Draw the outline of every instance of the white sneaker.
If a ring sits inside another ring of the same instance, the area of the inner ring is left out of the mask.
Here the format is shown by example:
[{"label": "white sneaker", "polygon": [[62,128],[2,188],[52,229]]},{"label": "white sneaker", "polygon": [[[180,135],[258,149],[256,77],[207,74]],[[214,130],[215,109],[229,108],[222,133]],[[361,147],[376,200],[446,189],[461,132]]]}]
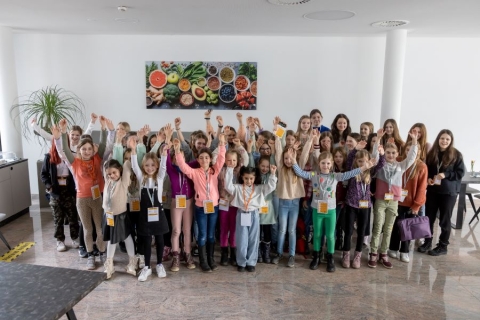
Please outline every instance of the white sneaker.
[{"label": "white sneaker", "polygon": [[157,274],[159,278],[165,278],[166,276],[166,272],[164,267],[163,264],[157,264],[156,269]]},{"label": "white sneaker", "polygon": [[87,270],[94,270],[95,268],[95,256],[93,255],[89,255],[87,261]]},{"label": "white sneaker", "polygon": [[146,267],[144,267],[141,271],[141,272],[138,278],[138,281],[143,282],[147,280],[148,276],[150,276],[152,274],[152,270],[150,268]]},{"label": "white sneaker", "polygon": [[64,241],[57,241],[57,246],[56,248],[58,252],[62,252],[67,250],[66,246],[65,245]]},{"label": "white sneaker", "polygon": [[424,238],[419,238],[421,239],[417,239],[416,242],[417,246],[421,246],[423,245],[425,241]]},{"label": "white sneaker", "polygon": [[400,253],[400,259],[402,262],[406,262],[406,263],[410,262],[409,255],[408,253]]},{"label": "white sneaker", "polygon": [[368,247],[370,243],[369,240],[369,236],[364,236],[363,244],[367,247]]},{"label": "white sneaker", "polygon": [[138,259],[138,261],[139,269],[143,269],[145,266],[145,259],[144,255],[137,255]]},{"label": "white sneaker", "polygon": [[389,250],[388,251],[388,256],[392,258],[398,258],[397,251]]},{"label": "white sneaker", "polygon": [[79,242],[77,240],[79,239],[72,239],[72,243],[71,244],[72,248],[77,249],[79,248]]}]

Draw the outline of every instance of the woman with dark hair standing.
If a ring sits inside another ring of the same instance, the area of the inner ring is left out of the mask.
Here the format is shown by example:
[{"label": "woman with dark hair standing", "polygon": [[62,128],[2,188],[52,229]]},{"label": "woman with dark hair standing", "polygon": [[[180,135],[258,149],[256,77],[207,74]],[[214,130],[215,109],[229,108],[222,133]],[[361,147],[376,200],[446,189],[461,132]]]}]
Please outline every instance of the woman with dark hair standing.
[{"label": "woman with dark hair standing", "polygon": [[335,148],[339,146],[344,146],[348,136],[352,131],[351,130],[349,118],[344,114],[338,114],[332,122],[331,131],[333,138],[333,147]]},{"label": "woman with dark hair standing", "polygon": [[447,253],[447,248],[451,231],[451,218],[453,210],[460,188],[462,179],[465,173],[465,167],[462,154],[454,147],[454,137],[452,132],[447,129],[443,129],[439,133],[431,149],[427,155],[426,162],[428,170],[428,182],[426,204],[426,214],[429,218],[430,222],[430,227],[433,237],[433,228],[437,215],[437,211],[440,211],[439,224],[441,232],[437,246],[432,251],[432,238],[426,238],[424,244],[418,248],[419,252],[423,253],[428,251],[428,254],[434,256],[443,255]]}]

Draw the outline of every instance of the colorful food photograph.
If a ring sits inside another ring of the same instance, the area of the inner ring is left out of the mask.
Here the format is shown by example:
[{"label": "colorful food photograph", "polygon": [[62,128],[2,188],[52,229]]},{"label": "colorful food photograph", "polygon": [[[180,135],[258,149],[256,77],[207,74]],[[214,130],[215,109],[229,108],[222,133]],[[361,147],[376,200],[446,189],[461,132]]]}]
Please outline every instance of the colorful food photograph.
[{"label": "colorful food photograph", "polygon": [[206,109],[233,110],[257,110],[257,62],[220,62],[184,61],[145,61],[146,87],[146,109]]}]

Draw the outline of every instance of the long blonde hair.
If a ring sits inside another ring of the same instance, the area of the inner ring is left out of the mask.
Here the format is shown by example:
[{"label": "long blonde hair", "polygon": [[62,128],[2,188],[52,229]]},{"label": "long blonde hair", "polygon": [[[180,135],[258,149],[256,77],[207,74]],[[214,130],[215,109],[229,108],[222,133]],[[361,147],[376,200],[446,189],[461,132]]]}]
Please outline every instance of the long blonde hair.
[{"label": "long blonde hair", "polygon": [[[281,171],[282,169],[282,172],[285,177],[287,183],[289,183],[289,173],[291,172],[293,176],[293,184],[296,184],[297,182],[298,177],[295,174],[292,167],[288,168],[284,165],[283,164]],[[285,153],[286,155],[287,153],[289,148],[285,148],[282,153],[282,162],[284,162]]]},{"label": "long blonde hair", "polygon": [[[357,161],[357,159],[366,158],[369,160],[367,161],[371,160],[371,156],[369,152],[363,149],[362,150],[358,150],[355,156],[354,162],[352,168],[353,169],[354,169],[358,168]],[[366,184],[370,184],[371,180],[371,177],[370,170],[367,170],[362,173],[358,174],[356,177],[356,181],[358,182],[362,182],[362,181]]]},{"label": "long blonde hair", "polygon": [[152,160],[156,166],[156,169],[152,176],[156,177],[158,174],[158,173],[160,165],[158,157],[153,153],[146,153],[142,161],[141,172],[142,170],[143,178],[142,185],[145,185],[148,178],[148,174],[145,171],[144,167],[145,163],[149,160]]}]

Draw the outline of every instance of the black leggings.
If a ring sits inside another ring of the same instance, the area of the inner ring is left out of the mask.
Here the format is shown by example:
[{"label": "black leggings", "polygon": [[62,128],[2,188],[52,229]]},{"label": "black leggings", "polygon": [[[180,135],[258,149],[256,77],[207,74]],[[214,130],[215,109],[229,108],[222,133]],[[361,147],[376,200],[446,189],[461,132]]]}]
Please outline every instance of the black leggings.
[{"label": "black leggings", "polygon": [[347,206],[345,214],[345,231],[343,247],[343,251],[350,251],[351,247],[351,239],[353,232],[355,219],[357,222],[357,235],[355,251],[360,252],[362,251],[363,241],[364,236],[367,222],[370,211],[370,208],[356,208],[349,206]]},{"label": "black leggings", "polygon": [[271,241],[271,225],[260,225],[260,240],[262,240],[262,233],[263,235],[263,241],[267,243],[270,243]]},{"label": "black leggings", "polygon": [[[154,235],[155,239],[156,246],[157,260],[157,264],[161,264],[162,262],[163,255],[164,245],[163,235]],[[151,254],[151,236],[144,236],[142,240],[143,240],[144,245],[145,265],[146,266],[150,268]]]},{"label": "black leggings", "polygon": [[429,219],[431,232],[433,237],[434,232],[433,228],[437,215],[437,210],[440,213],[439,218],[439,225],[441,232],[439,238],[440,243],[446,246],[449,244],[449,239],[451,231],[451,219],[453,210],[457,199],[457,195],[440,194],[427,190],[426,205],[426,215]]},{"label": "black leggings", "polygon": [[164,211],[169,229],[169,231],[165,234],[163,236],[164,241],[164,245],[171,248],[172,246],[171,240],[172,234],[172,233],[171,213],[169,209],[164,209]]}]

